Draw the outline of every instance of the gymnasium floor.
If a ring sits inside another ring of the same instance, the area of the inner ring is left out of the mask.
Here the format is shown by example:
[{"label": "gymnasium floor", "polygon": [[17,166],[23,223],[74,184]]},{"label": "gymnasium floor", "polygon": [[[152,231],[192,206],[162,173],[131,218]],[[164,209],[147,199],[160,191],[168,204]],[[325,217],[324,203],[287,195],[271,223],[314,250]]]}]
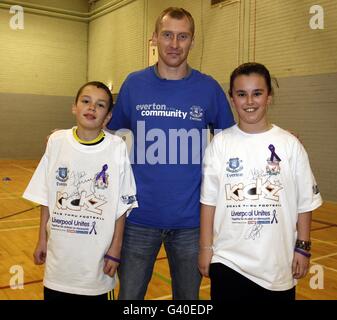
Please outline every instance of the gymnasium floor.
[{"label": "gymnasium floor", "polygon": [[[42,292],[43,266],[34,265],[32,255],[37,239],[39,224],[39,207],[32,203],[21,198],[22,193],[26,186],[37,164],[37,161],[27,160],[0,160],[0,260],[0,300],[39,300],[43,298]],[[314,212],[311,235],[313,244],[310,273],[300,281],[297,287],[297,300],[337,300],[337,203],[325,202],[323,206]],[[168,266],[165,252],[162,248],[155,264],[154,273],[145,299],[162,300],[167,300],[171,299],[170,279]],[[201,285],[200,298],[205,300],[209,299],[209,280],[204,278]],[[21,267],[23,268],[24,274],[22,283],[14,281]],[[11,285],[13,281],[22,289],[12,289]],[[323,269],[323,278],[318,277]]]}]

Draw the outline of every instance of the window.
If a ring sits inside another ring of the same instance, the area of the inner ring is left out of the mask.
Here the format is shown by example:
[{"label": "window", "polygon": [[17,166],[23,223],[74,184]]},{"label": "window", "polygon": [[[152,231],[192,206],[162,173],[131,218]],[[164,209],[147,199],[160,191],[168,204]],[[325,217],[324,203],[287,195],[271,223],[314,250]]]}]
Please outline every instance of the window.
[{"label": "window", "polygon": [[227,0],[211,0],[211,5],[214,5],[219,3],[229,1]]}]

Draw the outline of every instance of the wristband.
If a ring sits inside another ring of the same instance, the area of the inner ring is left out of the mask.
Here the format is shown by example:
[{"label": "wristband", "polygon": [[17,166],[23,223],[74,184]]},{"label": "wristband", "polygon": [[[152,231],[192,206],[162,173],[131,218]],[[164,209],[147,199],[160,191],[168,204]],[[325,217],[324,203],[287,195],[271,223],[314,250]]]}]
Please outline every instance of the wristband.
[{"label": "wristband", "polygon": [[105,254],[104,257],[106,259],[108,259],[118,263],[122,262],[121,261],[120,259],[114,257],[107,254]]},{"label": "wristband", "polygon": [[211,250],[213,250],[213,246],[201,246],[200,249]]},{"label": "wristband", "polygon": [[311,255],[310,253],[300,249],[296,247],[295,247],[294,251],[308,258],[312,257],[311,256]]}]

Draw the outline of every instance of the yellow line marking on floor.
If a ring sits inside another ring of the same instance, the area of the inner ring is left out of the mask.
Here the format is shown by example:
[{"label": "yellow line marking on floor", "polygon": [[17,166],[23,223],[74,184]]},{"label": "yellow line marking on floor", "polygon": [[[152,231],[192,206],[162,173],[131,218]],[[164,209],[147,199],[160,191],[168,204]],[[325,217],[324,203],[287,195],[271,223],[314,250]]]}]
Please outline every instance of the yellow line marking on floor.
[{"label": "yellow line marking on floor", "polygon": [[33,226],[20,227],[12,228],[8,228],[0,229],[0,232],[4,232],[11,231],[21,230],[34,229],[39,228],[39,225],[37,225]]},{"label": "yellow line marking on floor", "polygon": [[31,173],[34,173],[35,170],[33,169],[29,169],[19,165],[13,164],[10,165],[13,167],[14,167],[27,171]]},{"label": "yellow line marking on floor", "polygon": [[334,256],[336,256],[337,254],[337,252],[334,253],[318,257],[315,258],[310,261],[313,262],[326,258],[328,258]]},{"label": "yellow line marking on floor", "polygon": [[36,218],[28,218],[18,219],[14,219],[10,220],[10,219],[5,220],[1,220],[0,223],[5,223],[16,222],[31,221],[39,220],[40,218],[38,217]]},{"label": "yellow line marking on floor", "polygon": [[326,241],[314,238],[311,238],[312,241],[316,241],[321,243],[325,243],[333,246],[337,246],[337,243],[332,242],[330,241]]},{"label": "yellow line marking on floor", "polygon": [[337,272],[337,269],[336,269],[329,267],[328,267],[324,265],[321,265],[325,268],[324,269],[332,270],[331,271]]}]

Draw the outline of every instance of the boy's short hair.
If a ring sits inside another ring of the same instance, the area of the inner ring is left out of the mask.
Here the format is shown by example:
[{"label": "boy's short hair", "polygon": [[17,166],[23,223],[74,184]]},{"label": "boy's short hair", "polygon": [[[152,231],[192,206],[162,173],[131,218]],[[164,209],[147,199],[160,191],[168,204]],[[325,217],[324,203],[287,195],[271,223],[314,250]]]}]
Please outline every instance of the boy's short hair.
[{"label": "boy's short hair", "polygon": [[191,32],[193,38],[195,30],[195,25],[194,20],[191,14],[186,10],[182,8],[174,7],[170,7],[162,11],[162,12],[158,17],[155,24],[155,33],[159,34],[158,33],[163,17],[167,15],[172,18],[179,20],[180,20],[186,17],[190,23]]},{"label": "boy's short hair", "polygon": [[94,86],[98,88],[102,89],[107,93],[109,97],[109,101],[108,112],[112,111],[113,105],[113,98],[112,94],[110,90],[104,83],[97,81],[91,81],[86,83],[82,86],[81,86],[77,93],[75,100],[75,104],[76,104],[84,88],[88,86]]}]

